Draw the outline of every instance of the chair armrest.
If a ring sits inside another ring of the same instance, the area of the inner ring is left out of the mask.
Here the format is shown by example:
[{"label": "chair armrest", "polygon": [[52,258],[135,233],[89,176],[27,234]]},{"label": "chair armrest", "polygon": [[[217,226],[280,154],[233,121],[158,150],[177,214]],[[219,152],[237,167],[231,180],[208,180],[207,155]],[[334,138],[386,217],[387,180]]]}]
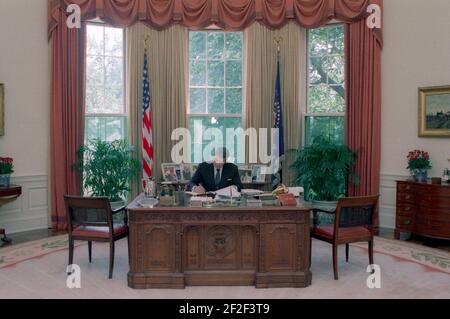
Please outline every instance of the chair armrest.
[{"label": "chair armrest", "polygon": [[118,208],[114,210],[112,210],[112,214],[114,215],[119,213],[125,211],[126,207],[124,206],[119,208]]},{"label": "chair armrest", "polygon": [[321,209],[312,209],[313,213],[315,214],[319,212],[328,214],[333,215],[337,214],[336,213],[336,210],[331,212],[330,211],[326,211]]}]

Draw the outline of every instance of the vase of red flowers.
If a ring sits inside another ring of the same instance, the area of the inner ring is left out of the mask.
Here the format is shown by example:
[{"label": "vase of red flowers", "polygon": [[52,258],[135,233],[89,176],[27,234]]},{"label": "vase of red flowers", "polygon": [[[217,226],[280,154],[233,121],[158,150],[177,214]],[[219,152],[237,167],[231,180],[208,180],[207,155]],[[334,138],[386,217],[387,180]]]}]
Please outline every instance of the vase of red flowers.
[{"label": "vase of red flowers", "polygon": [[413,176],[415,181],[420,182],[427,182],[428,178],[428,170],[432,168],[429,153],[421,150],[415,150],[408,153],[407,157],[408,161],[408,168]]},{"label": "vase of red flowers", "polygon": [[10,177],[13,172],[13,159],[11,158],[6,158],[0,157],[0,187],[9,187],[10,185]]}]

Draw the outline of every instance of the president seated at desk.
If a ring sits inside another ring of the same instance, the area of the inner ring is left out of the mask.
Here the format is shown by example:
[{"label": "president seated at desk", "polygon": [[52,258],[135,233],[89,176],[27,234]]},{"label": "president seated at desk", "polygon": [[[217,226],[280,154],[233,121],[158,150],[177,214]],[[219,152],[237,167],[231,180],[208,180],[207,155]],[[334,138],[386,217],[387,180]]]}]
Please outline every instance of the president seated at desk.
[{"label": "president seated at desk", "polygon": [[201,163],[190,182],[189,187],[193,192],[201,194],[207,192],[215,191],[234,185],[241,191],[243,187],[240,179],[238,167],[231,163],[227,163],[227,159],[229,156],[229,151],[225,148],[216,148],[214,159],[212,163]]}]

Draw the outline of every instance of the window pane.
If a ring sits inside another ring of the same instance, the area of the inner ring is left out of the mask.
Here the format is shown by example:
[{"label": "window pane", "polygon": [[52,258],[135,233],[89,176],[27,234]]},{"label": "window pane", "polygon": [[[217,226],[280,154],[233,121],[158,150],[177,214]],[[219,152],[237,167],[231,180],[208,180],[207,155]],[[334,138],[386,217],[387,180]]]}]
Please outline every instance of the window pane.
[{"label": "window pane", "polygon": [[125,117],[99,117],[87,116],[86,119],[86,132],[85,141],[87,142],[93,139],[100,139],[106,141],[113,141],[119,139],[124,139],[126,135]]},{"label": "window pane", "polygon": [[219,86],[223,87],[224,85],[224,62],[220,61],[209,61],[208,64],[208,86]]},{"label": "window pane", "polygon": [[344,65],[344,57],[342,56],[336,55],[338,56],[328,56],[324,61],[323,67],[326,71],[327,69],[328,77],[328,84],[340,84],[344,82],[345,74],[344,75],[345,70]]},{"label": "window pane", "polygon": [[87,142],[93,139],[98,139],[105,140],[104,119],[96,117],[86,117],[86,132],[85,141]]},{"label": "window pane", "polygon": [[210,32],[212,33],[208,33],[208,44],[207,42],[208,50],[208,59],[223,59],[224,57],[224,33],[218,32]]},{"label": "window pane", "polygon": [[190,40],[190,59],[205,59],[206,57],[206,32],[190,32],[190,36],[189,34]]},{"label": "window pane", "polygon": [[242,42],[243,42],[241,33],[227,33],[226,36],[226,58],[229,59],[241,59],[242,57],[242,46],[243,48]]},{"label": "window pane", "polygon": [[118,87],[112,87],[107,86],[106,88],[105,86],[105,103],[104,107],[101,111],[96,113],[124,113],[124,101],[123,88],[122,86]]},{"label": "window pane", "polygon": [[104,87],[100,86],[88,85],[86,89],[86,112],[89,113],[101,113],[104,105]]},{"label": "window pane", "polygon": [[324,58],[320,57],[311,57],[309,61],[309,82],[310,84],[314,84],[327,83],[327,74],[324,68],[323,69],[324,63]]},{"label": "window pane", "polygon": [[208,113],[213,114],[223,114],[224,112],[224,89],[208,89]]},{"label": "window pane", "polygon": [[103,26],[91,25],[87,25],[87,43],[86,45],[87,55],[103,55],[104,53],[104,28]]},{"label": "window pane", "polygon": [[328,28],[328,36],[329,46],[332,54],[344,54],[344,43],[345,45],[344,36],[344,29],[343,25],[339,25],[337,26]]},{"label": "window pane", "polygon": [[123,29],[115,28],[105,28],[105,56],[122,57],[123,55]]},{"label": "window pane", "polygon": [[311,144],[315,138],[320,136],[323,137],[328,138],[337,143],[342,144],[344,143],[344,133],[345,135],[344,126],[344,117],[306,117],[306,138],[305,140],[306,144]]},{"label": "window pane", "polygon": [[226,113],[229,114],[242,114],[243,99],[242,96],[242,89],[227,89],[226,92]]},{"label": "window pane", "polygon": [[190,85],[195,86],[202,86],[206,85],[206,60],[201,60],[197,61],[191,61],[190,64]]},{"label": "window pane", "polygon": [[125,126],[124,124],[125,122],[123,117],[109,117],[105,118],[105,139],[108,141],[112,141],[120,139],[123,139],[125,136]]},{"label": "window pane", "polygon": [[229,86],[242,86],[242,63],[239,61],[227,61],[226,64],[226,85]]},{"label": "window pane", "polygon": [[329,50],[329,46],[327,38],[327,29],[325,28],[319,28],[317,29],[311,29],[309,32],[309,54],[312,56],[316,56],[326,54],[330,52]]},{"label": "window pane", "polygon": [[323,84],[316,86],[310,86],[309,90],[308,101],[309,99],[308,111],[311,113],[341,113],[345,111],[344,88],[341,86],[328,86]]},{"label": "window pane", "polygon": [[104,79],[105,75],[104,73],[105,69],[104,58],[103,56],[88,56],[86,60],[86,74],[87,84],[88,86],[93,85],[104,85]]},{"label": "window pane", "polygon": [[122,58],[110,57],[106,57],[105,60],[105,72],[106,74],[105,79],[105,83],[106,85],[117,86],[122,86],[123,84],[123,62],[124,62]]},{"label": "window pane", "polygon": [[190,113],[206,113],[206,89],[190,89]]},{"label": "window pane", "polygon": [[308,93],[307,113],[343,113],[345,110],[345,68],[344,45],[344,28],[342,24],[309,30],[309,48]]}]

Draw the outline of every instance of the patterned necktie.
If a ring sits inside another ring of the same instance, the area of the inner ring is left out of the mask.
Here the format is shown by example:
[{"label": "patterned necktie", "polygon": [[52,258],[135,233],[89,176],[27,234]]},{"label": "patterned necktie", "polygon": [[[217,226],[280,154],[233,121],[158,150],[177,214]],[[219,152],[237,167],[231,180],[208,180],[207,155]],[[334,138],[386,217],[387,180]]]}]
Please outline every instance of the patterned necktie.
[{"label": "patterned necktie", "polygon": [[216,169],[215,182],[216,186],[217,185],[220,183],[221,179],[220,173],[220,169]]}]

